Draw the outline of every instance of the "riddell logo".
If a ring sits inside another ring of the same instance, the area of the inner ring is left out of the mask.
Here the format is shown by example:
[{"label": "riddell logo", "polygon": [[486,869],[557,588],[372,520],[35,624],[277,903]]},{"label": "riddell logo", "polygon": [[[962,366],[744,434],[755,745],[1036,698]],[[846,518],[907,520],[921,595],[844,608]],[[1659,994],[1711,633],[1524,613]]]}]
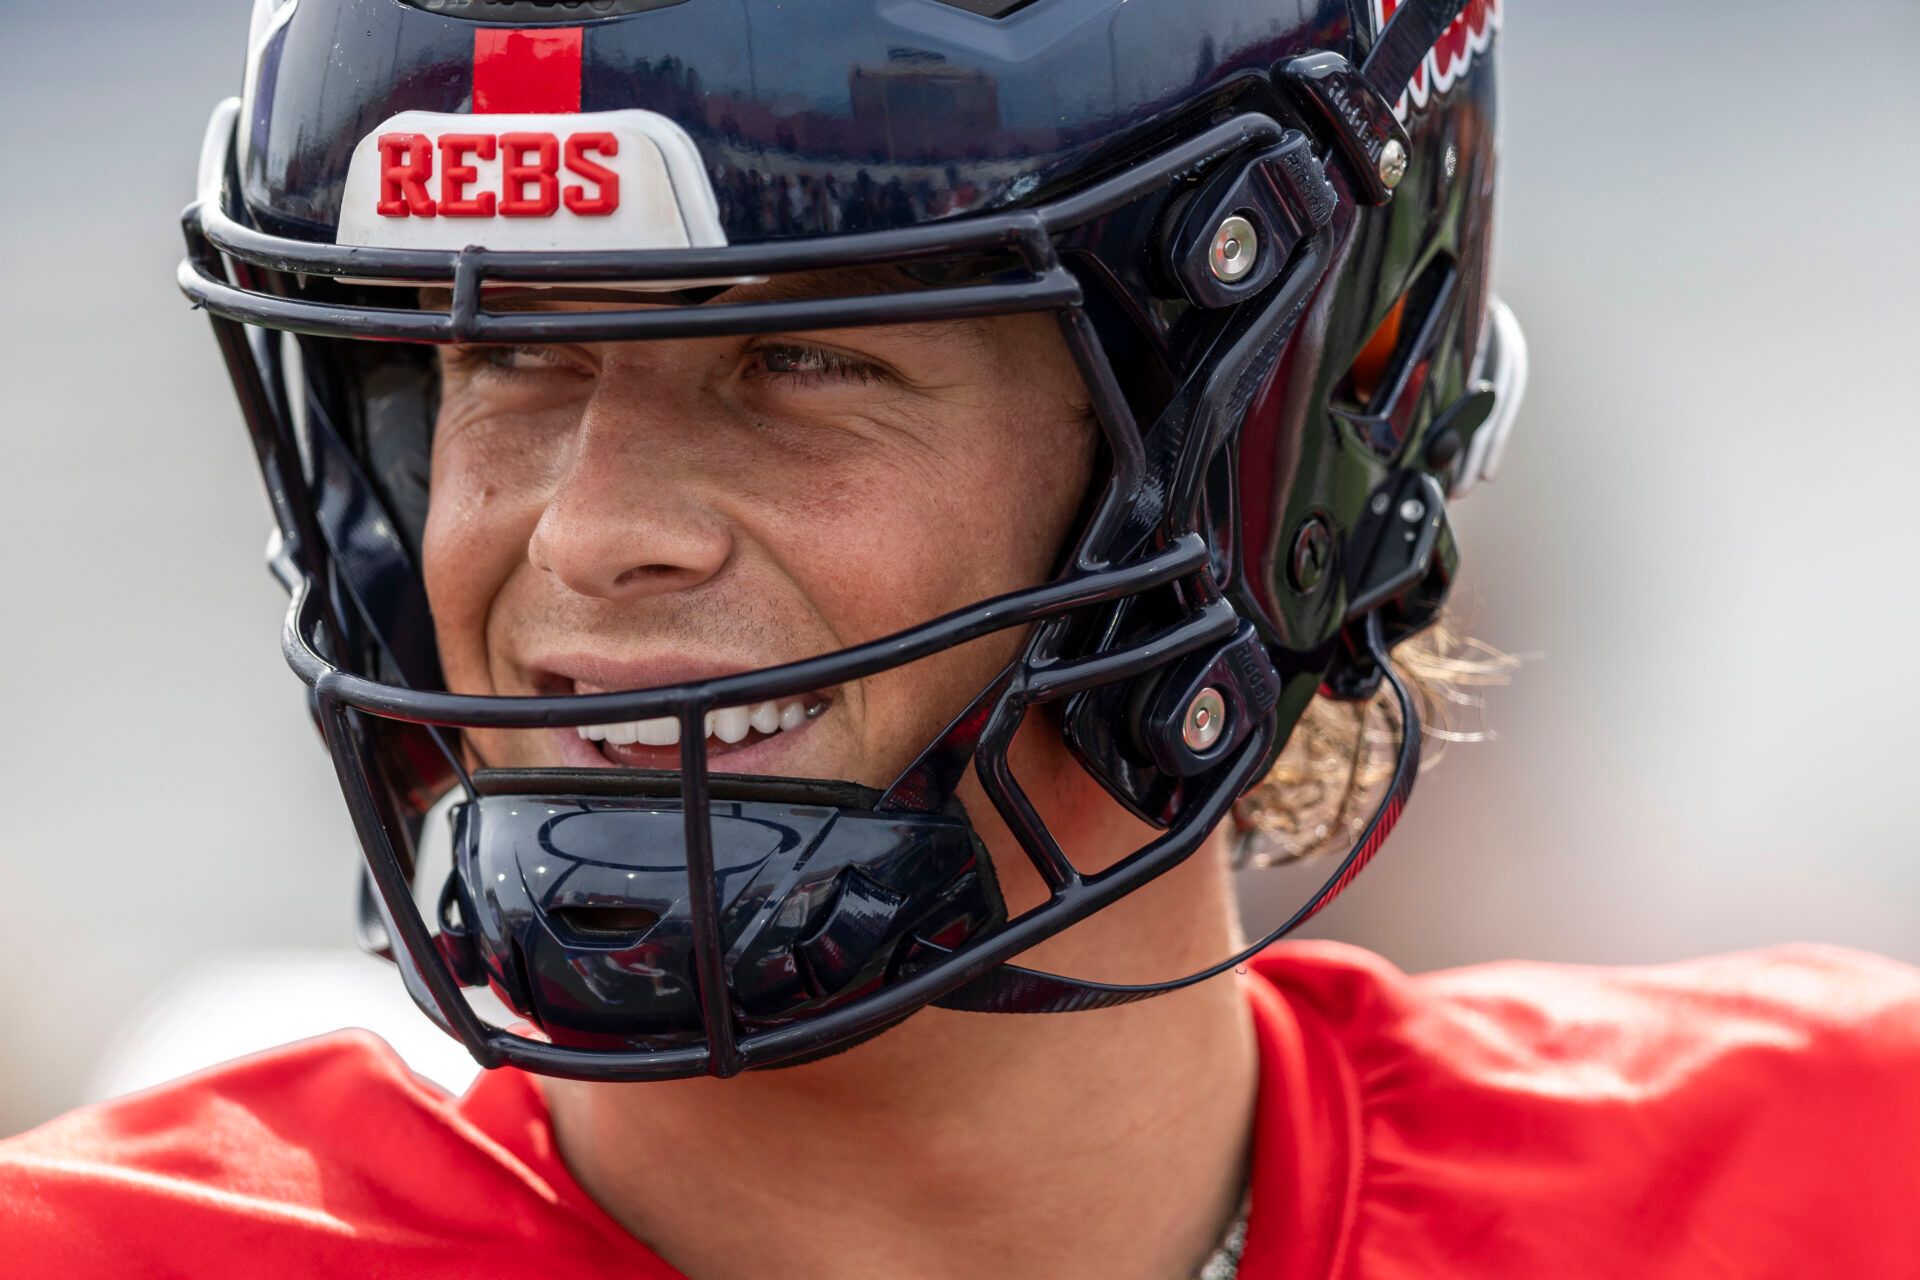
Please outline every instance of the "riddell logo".
[{"label": "riddell logo", "polygon": [[[1407,91],[1396,104],[1395,113],[1404,123],[1411,111],[1424,109],[1433,98],[1445,95],[1469,70],[1476,55],[1486,52],[1502,22],[1502,0],[1469,0],[1464,11],[1444,32],[1410,80]],[[1400,0],[1371,0],[1376,33],[1381,31],[1400,6]]]},{"label": "riddell logo", "polygon": [[[620,142],[613,132],[577,132],[562,139],[554,133],[517,131],[505,133],[444,133],[435,138],[419,132],[382,133],[377,140],[380,169],[376,212],[384,218],[479,217],[551,218],[562,206],[578,216],[609,216],[620,207],[620,175],[593,158],[618,156]],[[564,173],[582,182],[561,182]]]}]

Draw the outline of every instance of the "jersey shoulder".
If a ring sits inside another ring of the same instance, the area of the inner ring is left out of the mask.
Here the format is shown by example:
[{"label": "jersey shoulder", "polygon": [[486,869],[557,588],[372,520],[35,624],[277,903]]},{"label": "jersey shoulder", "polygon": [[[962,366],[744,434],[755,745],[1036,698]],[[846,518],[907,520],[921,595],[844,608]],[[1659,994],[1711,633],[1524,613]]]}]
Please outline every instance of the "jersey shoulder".
[{"label": "jersey shoulder", "polygon": [[458,1100],[412,1074],[385,1043],[365,1032],[344,1032],[256,1055],[148,1091],[83,1108],[0,1144],[0,1234],[19,1273],[78,1277],[139,1275],[428,1276],[510,1273],[516,1255],[579,1260],[576,1276],[600,1276],[617,1254],[630,1275],[666,1274],[635,1262],[577,1190],[471,1121]]},{"label": "jersey shoulder", "polygon": [[1609,967],[1509,962],[1407,976],[1376,955],[1337,944],[1309,943],[1277,949],[1258,965],[1308,1027],[1331,1042],[1353,1094],[1360,1152],[1354,1243],[1355,1275],[1456,1275],[1461,1257],[1476,1258],[1477,1275],[1894,1274],[1920,1256],[1920,1164],[1910,1154],[1920,1148],[1920,968],[1837,947],[1795,946],[1655,966]]}]

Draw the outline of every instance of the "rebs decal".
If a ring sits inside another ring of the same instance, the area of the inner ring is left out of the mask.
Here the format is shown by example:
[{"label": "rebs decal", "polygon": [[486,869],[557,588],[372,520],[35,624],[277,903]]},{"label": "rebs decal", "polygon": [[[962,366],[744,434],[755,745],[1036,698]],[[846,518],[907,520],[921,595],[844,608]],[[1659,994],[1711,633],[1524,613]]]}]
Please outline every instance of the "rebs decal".
[{"label": "rebs decal", "polygon": [[725,245],[711,183],[692,139],[673,121],[654,112],[631,109],[596,113],[464,113],[404,112],[391,117],[359,142],[350,161],[336,237],[340,244],[458,251],[466,247],[536,251],[561,248],[664,249]]},{"label": "rebs decal", "polygon": [[[593,187],[559,183],[562,143],[552,132],[446,133],[436,139],[439,163],[437,199],[430,192],[435,174],[436,140],[422,133],[385,133],[378,136],[381,176],[376,212],[383,217],[494,217],[549,217],[564,203],[567,210],[586,216],[608,216],[619,207],[619,175],[590,157],[619,155],[617,135],[603,131],[567,134],[563,147],[567,172],[592,181]],[[474,161],[491,161],[499,156],[499,191],[470,189],[480,178]]]},{"label": "rebs decal", "polygon": [[[1434,97],[1445,95],[1470,68],[1475,57],[1488,49],[1502,22],[1503,0],[1469,0],[1465,10],[1441,36],[1411,79],[1407,91],[1396,104],[1394,111],[1404,125],[1411,111],[1423,110]],[[1400,0],[1371,0],[1376,36],[1400,6]]]}]

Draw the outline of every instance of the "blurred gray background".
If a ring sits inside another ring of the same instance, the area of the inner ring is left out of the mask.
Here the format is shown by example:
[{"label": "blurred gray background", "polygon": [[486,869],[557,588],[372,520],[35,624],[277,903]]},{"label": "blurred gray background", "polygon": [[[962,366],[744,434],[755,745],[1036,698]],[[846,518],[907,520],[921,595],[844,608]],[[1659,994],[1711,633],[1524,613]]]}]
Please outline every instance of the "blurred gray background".
[{"label": "blurred gray background", "polygon": [[[1909,123],[1920,116],[1920,7],[1907,0],[1612,1],[1578,5],[1517,0],[1504,31],[1506,190],[1499,283],[1533,342],[1534,386],[1501,477],[1455,511],[1469,566],[1459,597],[1473,633],[1508,651],[1539,655],[1486,710],[1497,741],[1451,749],[1377,867],[1315,924],[1416,970],[1506,956],[1637,963],[1800,938],[1843,943],[1920,961],[1920,806],[1908,726],[1920,679],[1889,643],[1920,624],[1920,597],[1896,575],[1913,561],[1920,417],[1898,380],[1920,349],[1920,177]],[[0,424],[0,611],[0,1135],[141,1078],[116,1059],[164,992],[216,987],[247,1001],[255,1035],[294,1015],[260,952],[315,952],[319,969],[405,1000],[376,962],[345,956],[356,849],[325,761],[276,646],[282,599],[260,563],[268,515],[210,338],[171,284],[199,138],[209,106],[238,87],[247,4],[1,3],[0,116],[46,144],[10,166],[0,227]],[[196,1039],[149,1051],[148,1072],[190,1065]]]}]

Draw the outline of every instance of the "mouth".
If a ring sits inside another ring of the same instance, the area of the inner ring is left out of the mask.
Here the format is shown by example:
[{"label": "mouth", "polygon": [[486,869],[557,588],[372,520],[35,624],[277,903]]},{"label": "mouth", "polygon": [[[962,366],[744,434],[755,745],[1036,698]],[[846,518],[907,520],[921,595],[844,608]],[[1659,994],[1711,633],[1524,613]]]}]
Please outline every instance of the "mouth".
[{"label": "mouth", "polygon": [[[708,711],[705,718],[706,753],[709,759],[746,751],[802,730],[831,707],[831,698],[818,693]],[[660,768],[667,759],[677,766],[682,723],[674,716],[583,726],[572,731],[579,740],[599,752],[611,764],[624,767]]]},{"label": "mouth", "polygon": [[[726,772],[749,774],[806,770],[795,752],[808,737],[805,731],[835,706],[839,689],[830,688],[777,699],[710,710],[705,715],[705,752],[710,763],[724,759]],[[575,768],[618,768],[676,772],[681,768],[682,726],[677,715],[557,728],[545,731],[550,751],[557,751],[560,765]],[[594,695],[691,681],[753,667],[752,662],[728,665],[666,661],[618,663],[569,656],[533,666],[536,687],[545,695]]]}]

